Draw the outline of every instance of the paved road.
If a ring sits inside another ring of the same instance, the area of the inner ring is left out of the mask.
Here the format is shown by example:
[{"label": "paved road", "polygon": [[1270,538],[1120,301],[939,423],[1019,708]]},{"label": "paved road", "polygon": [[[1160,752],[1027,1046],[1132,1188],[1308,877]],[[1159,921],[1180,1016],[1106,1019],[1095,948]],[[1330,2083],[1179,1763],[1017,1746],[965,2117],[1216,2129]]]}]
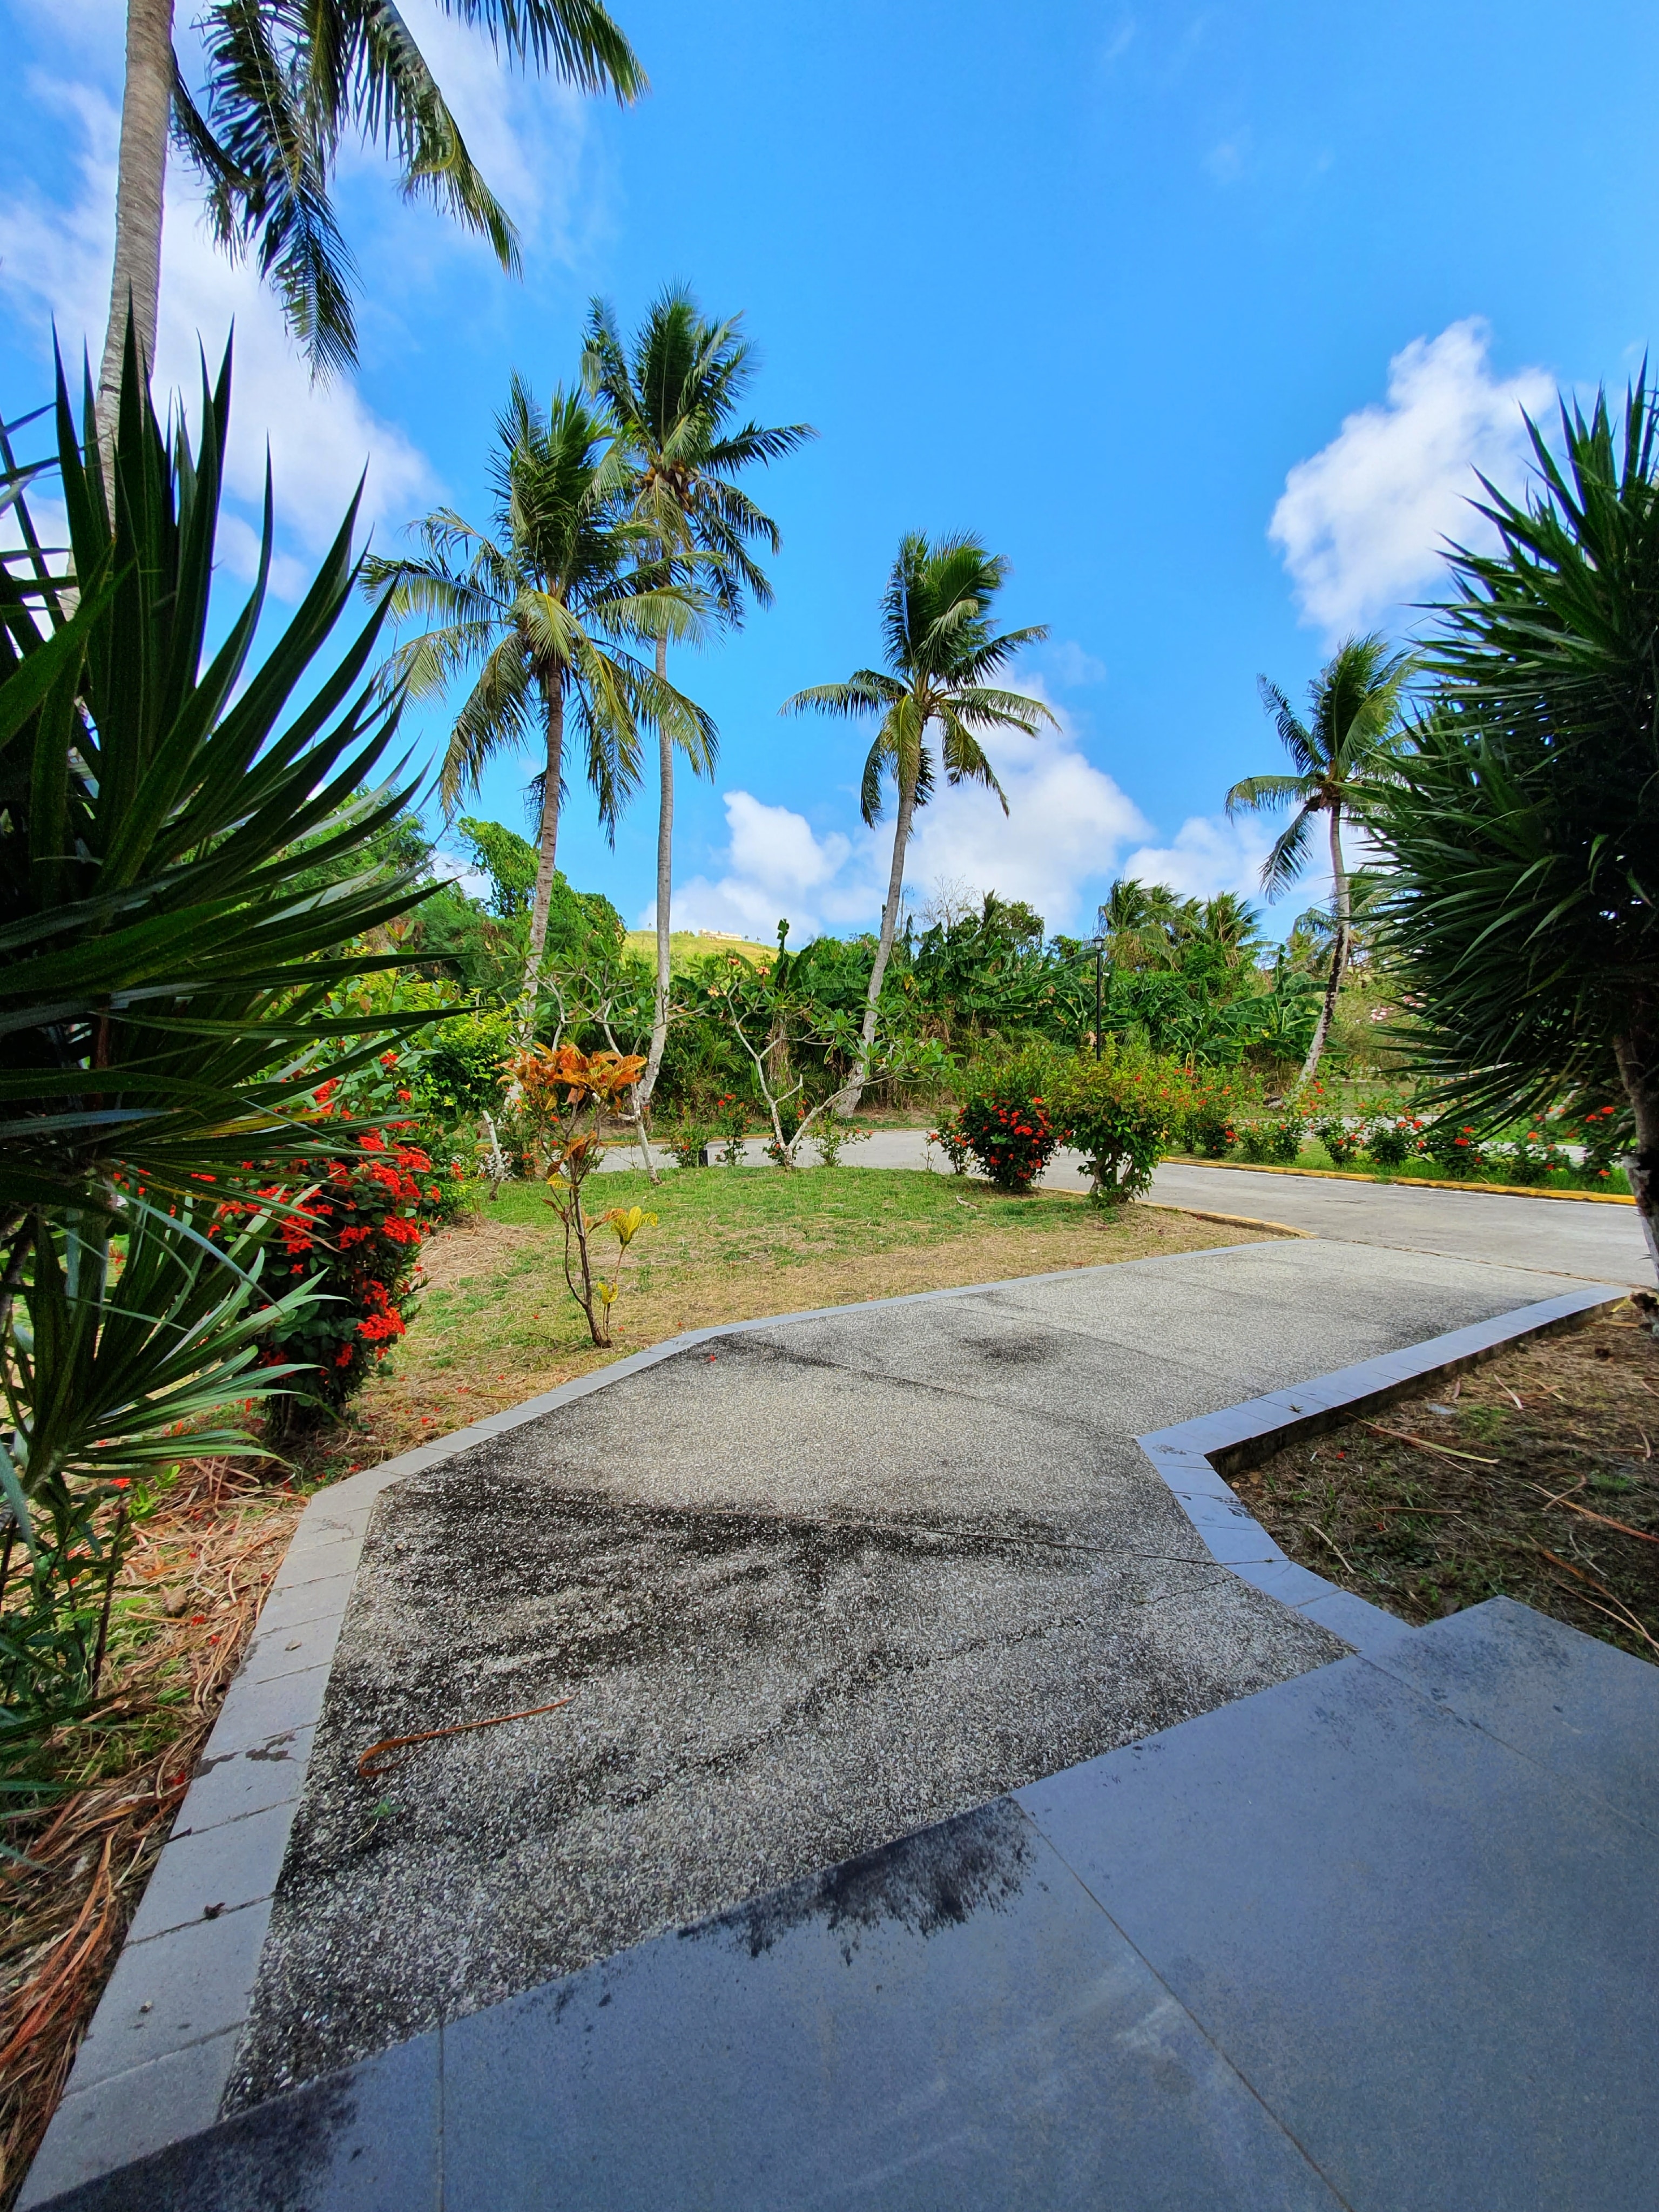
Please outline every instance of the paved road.
[{"label": "paved road", "polygon": [[[1151,1195],[1167,1203],[1276,1221],[1327,1239],[1424,1252],[1612,1283],[1650,1284],[1655,1277],[1634,1208],[1595,1203],[1418,1188],[1170,1163],[1158,1169]],[[948,1170],[943,1157],[920,1130],[884,1130],[848,1149],[845,1160],[858,1166]],[[1084,1188],[1088,1181],[1079,1153],[1061,1152],[1044,1179],[1047,1188]],[[638,1154],[617,1149],[606,1164],[617,1168],[638,1165]],[[757,1139],[747,1147],[752,1165],[765,1164],[763,1148]]]}]

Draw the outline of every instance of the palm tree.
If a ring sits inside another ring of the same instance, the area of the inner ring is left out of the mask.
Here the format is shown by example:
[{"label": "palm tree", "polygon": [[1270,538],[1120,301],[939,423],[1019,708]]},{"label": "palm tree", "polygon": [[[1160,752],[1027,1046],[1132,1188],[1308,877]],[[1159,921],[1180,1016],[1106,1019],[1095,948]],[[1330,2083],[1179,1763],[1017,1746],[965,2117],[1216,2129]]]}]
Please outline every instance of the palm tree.
[{"label": "palm tree", "polygon": [[1259,679],[1260,696],[1297,772],[1246,778],[1231,787],[1226,799],[1227,815],[1295,809],[1291,820],[1275,842],[1261,872],[1263,888],[1271,898],[1300,876],[1307,864],[1312,823],[1321,812],[1327,816],[1334,925],[1326,994],[1300,1079],[1309,1082],[1316,1073],[1330,1028],[1352,941],[1351,884],[1341,844],[1341,820],[1362,815],[1367,801],[1390,776],[1392,760],[1405,742],[1400,719],[1402,690],[1415,667],[1410,654],[1391,653],[1380,635],[1345,641],[1309,688],[1313,714],[1307,725],[1297,716],[1283,691],[1264,677]]},{"label": "palm tree", "polygon": [[638,563],[651,533],[623,512],[623,478],[612,426],[575,393],[557,390],[544,413],[515,373],[507,406],[497,422],[493,534],[478,530],[449,509],[436,510],[417,526],[425,557],[365,562],[368,588],[391,587],[394,615],[436,618],[394,653],[389,669],[416,695],[440,690],[461,670],[477,670],[471,689],[453,726],[441,774],[441,791],[449,808],[477,787],[492,757],[537,738],[541,754],[538,861],[524,981],[529,1020],[544,954],[556,866],[566,741],[574,724],[602,823],[610,835],[639,777],[640,727],[658,728],[701,757],[710,755],[716,735],[710,718],[627,648],[627,642],[697,635],[702,617],[696,599],[682,583]]},{"label": "palm tree", "polygon": [[988,684],[1021,649],[1048,636],[1046,624],[994,635],[988,611],[1006,576],[1006,563],[969,535],[952,535],[932,545],[924,535],[912,532],[902,538],[883,601],[882,621],[887,668],[858,670],[848,682],[805,689],[785,702],[782,713],[817,710],[848,717],[878,714],[882,719],[864,768],[861,794],[862,818],[872,827],[882,817],[884,778],[892,776],[897,794],[890,878],[868,990],[857,1068],[843,1098],[846,1113],[855,1111],[872,1059],[879,997],[900,910],[906,851],[915,812],[931,796],[936,776],[927,732],[937,723],[939,756],[949,782],[978,781],[995,792],[1006,813],[1008,805],[977,733],[1011,727],[1033,737],[1054,717],[1042,702]]},{"label": "palm tree", "polygon": [[[630,351],[623,344],[609,306],[596,299],[589,308],[585,366],[589,388],[604,398],[616,422],[629,472],[628,493],[634,518],[649,532],[649,557],[678,564],[690,573],[725,625],[739,624],[746,593],[764,608],[773,601],[770,583],[748,549],[761,540],[775,554],[781,542],[776,525],[732,480],[743,468],[783,456],[817,434],[805,423],[763,428],[751,421],[733,428],[730,416],[756,366],[750,345],[739,333],[740,314],[718,325],[706,322],[685,287],[672,287],[654,301]],[[652,1039],[637,1097],[642,1111],[651,1102],[666,1042],[671,973],[671,921],[674,750],[684,737],[665,724],[659,727],[659,795],[656,905],[657,972]],[[713,749],[686,749],[694,773],[713,769]],[[656,674],[665,684],[667,635],[656,639]]]},{"label": "palm tree", "polygon": [[[234,254],[252,250],[280,295],[289,323],[319,369],[342,366],[356,359],[350,258],[328,198],[332,173],[345,131],[383,147],[398,164],[404,198],[424,198],[489,240],[503,268],[518,270],[514,228],[475,167],[439,86],[403,17],[383,0],[310,0],[301,8],[268,0],[210,0],[200,22],[207,74],[198,95],[188,88],[173,46],[173,0],[128,0],[111,307],[100,383],[99,412],[106,444],[111,434],[130,310],[146,372],[153,366],[158,312],[164,182],[169,131],[207,183],[209,215],[220,244]],[[444,0],[445,10],[480,26],[513,64],[551,71],[589,93],[608,88],[624,104],[647,88],[645,75],[627,40],[598,0]]]}]

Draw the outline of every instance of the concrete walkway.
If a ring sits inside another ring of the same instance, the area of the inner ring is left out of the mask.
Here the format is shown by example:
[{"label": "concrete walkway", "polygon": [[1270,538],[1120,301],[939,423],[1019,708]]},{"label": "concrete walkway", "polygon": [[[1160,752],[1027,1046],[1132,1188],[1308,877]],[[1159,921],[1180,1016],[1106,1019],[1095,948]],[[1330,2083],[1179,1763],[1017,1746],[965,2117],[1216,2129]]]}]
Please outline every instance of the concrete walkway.
[{"label": "concrete walkway", "polygon": [[57,2201],[65,2212],[781,2212],[853,2205],[874,2212],[1626,2212],[1652,2202],[1659,2144],[1654,2051],[1659,2049],[1659,1670],[1500,1600],[1361,1658],[1348,1658],[999,1799],[957,1819],[410,2041]]},{"label": "concrete walkway", "polygon": [[[1634,1208],[1582,1200],[1538,1199],[1281,1175],[1168,1162],[1156,1172],[1150,1196],[1164,1203],[1277,1221],[1325,1238],[1547,1271],[1589,1280],[1652,1285],[1654,1273]],[[844,1158],[850,1166],[949,1170],[937,1146],[929,1151],[925,1131],[886,1129],[848,1149]],[[1089,1181],[1079,1154],[1062,1150],[1042,1180],[1045,1188],[1086,1188]],[[613,1169],[638,1165],[640,1156],[617,1149],[606,1162]],[[747,1149],[752,1166],[767,1165],[762,1143],[752,1139]]]}]

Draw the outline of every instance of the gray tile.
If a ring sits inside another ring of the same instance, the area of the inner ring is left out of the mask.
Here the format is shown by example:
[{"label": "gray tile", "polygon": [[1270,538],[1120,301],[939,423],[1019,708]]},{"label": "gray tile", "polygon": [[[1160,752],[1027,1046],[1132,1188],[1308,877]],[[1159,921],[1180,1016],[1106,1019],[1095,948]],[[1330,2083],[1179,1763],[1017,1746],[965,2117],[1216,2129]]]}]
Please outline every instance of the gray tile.
[{"label": "gray tile", "polygon": [[240,1750],[219,1752],[211,1741],[175,1821],[173,1834],[177,1836],[298,1799],[303,1790],[315,1727],[278,1731]]},{"label": "gray tile", "polygon": [[1390,1648],[1395,1644],[1413,1635],[1409,1624],[1347,1591],[1334,1588],[1325,1593],[1295,1603],[1304,1617],[1316,1622],[1367,1655]]},{"label": "gray tile", "polygon": [[1650,2201],[1659,2147],[1652,2054],[1659,2045],[1659,1844],[1364,1661],[1343,1661],[1018,1793],[1044,1834],[1357,2212],[1447,2212],[1447,2208],[1624,2207]]},{"label": "gray tile", "polygon": [[259,1901],[124,1948],[76,2060],[70,2087],[77,2092],[240,2024],[245,2020],[269,1918],[269,1905]]},{"label": "gray tile", "polygon": [[[233,2028],[82,2090],[74,2084],[59,2106],[23,2185],[17,2212],[33,2212],[48,2203],[63,2209],[100,2200],[94,2192],[89,2198],[82,2186],[110,2174],[112,2187],[124,2183],[130,2164],[212,2125],[234,2055],[239,2030]],[[147,2212],[178,2212],[167,2200],[153,2195],[127,2203],[143,2203]]]},{"label": "gray tile", "polygon": [[128,1936],[133,1944],[270,1896],[274,1891],[293,1817],[292,1803],[283,1804],[170,1840],[152,1873]]},{"label": "gray tile", "polygon": [[[313,1619],[284,1626],[262,1626],[251,1644],[239,1679],[252,1686],[276,1680],[314,1667],[326,1667],[333,1656],[343,1617],[343,1607],[335,1607]],[[325,1587],[331,1590],[338,1587],[338,1579],[331,1578]]]},{"label": "gray tile", "polygon": [[1431,1625],[1380,1656],[1377,1662],[1401,1680],[1649,1828],[1659,1828],[1659,1668],[1501,1597]]},{"label": "gray tile", "polygon": [[[54,2212],[438,2212],[441,2184],[438,2037],[434,2033],[182,2142],[50,2201]],[[159,2084],[146,2092],[141,2119],[160,2103]],[[143,2072],[160,2075],[173,2062]],[[136,2083],[130,2075],[117,2087]]]},{"label": "gray tile", "polygon": [[262,1609],[257,1624],[256,1640],[262,1640],[281,1630],[291,1630],[313,1620],[343,1612],[349,1597],[356,1569],[347,1571],[334,1571],[307,1581],[279,1581]]},{"label": "gray tile", "polygon": [[209,1745],[210,1753],[216,1758],[264,1743],[280,1733],[313,1726],[319,1717],[330,1669],[328,1664],[321,1664],[259,1683],[239,1675],[228,1692]]},{"label": "gray tile", "polygon": [[872,2208],[1175,2206],[1334,2209],[1335,2200],[1303,2157],[1006,1800],[684,1934],[668,1937],[445,2029],[445,2212],[536,2212],[658,2206],[721,2212],[854,2202]]},{"label": "gray tile", "polygon": [[1243,1561],[1232,1563],[1232,1571],[1246,1582],[1290,1606],[1298,1607],[1332,1594],[1334,1586],[1322,1577],[1292,1561]]}]

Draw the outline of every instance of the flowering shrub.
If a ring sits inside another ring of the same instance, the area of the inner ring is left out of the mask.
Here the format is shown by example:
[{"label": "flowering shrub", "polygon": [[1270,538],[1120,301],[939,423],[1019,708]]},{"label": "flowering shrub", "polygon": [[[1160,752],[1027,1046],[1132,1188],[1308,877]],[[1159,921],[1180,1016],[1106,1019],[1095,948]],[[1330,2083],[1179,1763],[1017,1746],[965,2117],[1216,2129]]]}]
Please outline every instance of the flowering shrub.
[{"label": "flowering shrub", "polygon": [[1514,1183],[1530,1186],[1542,1184],[1553,1174],[1569,1169],[1571,1164],[1563,1147],[1540,1127],[1533,1127],[1511,1144],[1502,1170]]},{"label": "flowering shrub", "polygon": [[1585,1113],[1580,1119],[1577,1137],[1583,1150],[1582,1172],[1585,1180],[1593,1185],[1610,1182],[1632,1145],[1628,1129],[1622,1125],[1619,1108],[1611,1104]]},{"label": "flowering shrub", "polygon": [[1454,1180],[1482,1174],[1489,1164],[1478,1142],[1473,1125],[1462,1123],[1454,1115],[1432,1124],[1423,1134],[1420,1148],[1441,1175]]},{"label": "flowering shrub", "polygon": [[1350,1164],[1358,1155],[1364,1146],[1364,1131],[1352,1127],[1340,1115],[1333,1115],[1319,1120],[1315,1126],[1315,1133],[1325,1149],[1334,1166],[1342,1168]]},{"label": "flowering shrub", "polygon": [[1401,1165],[1408,1159],[1421,1155],[1422,1122],[1408,1115],[1382,1121],[1367,1130],[1364,1148],[1375,1164],[1386,1170]]},{"label": "flowering shrub", "polygon": [[1288,1105],[1279,1115],[1248,1123],[1237,1134],[1243,1158],[1255,1164],[1294,1164],[1299,1153],[1307,1123],[1299,1112]]},{"label": "flowering shrub", "polygon": [[584,1313],[595,1346],[610,1346],[611,1310],[619,1294],[625,1253],[641,1226],[656,1226],[657,1217],[638,1208],[612,1207],[600,1218],[617,1239],[617,1274],[608,1279],[597,1274],[590,1239],[594,1227],[586,1213],[583,1192],[587,1177],[599,1167],[603,1150],[602,1123],[635,1085],[646,1065],[644,1058],[603,1052],[586,1054],[573,1046],[521,1051],[509,1062],[509,1073],[519,1086],[538,1148],[550,1159],[545,1173],[547,1202],[559,1213],[564,1232],[564,1273],[571,1294]]},{"label": "flowering shrub", "polygon": [[1215,1105],[1206,1103],[1199,1107],[1191,1115],[1188,1125],[1188,1140],[1193,1150],[1205,1158],[1224,1159],[1237,1143],[1237,1134],[1231,1115]]},{"label": "flowering shrub", "polygon": [[983,1174],[998,1188],[1012,1193],[1027,1192],[1060,1142],[1063,1133],[1052,1115],[1047,1087],[1057,1071],[1049,1054],[1034,1050],[1000,1058],[988,1058],[969,1068],[961,1081],[959,1111],[934,1133],[954,1162],[957,1146],[976,1160]]},{"label": "flowering shrub", "polygon": [[1147,1188],[1160,1155],[1170,1146],[1191,1110],[1187,1072],[1178,1062],[1121,1050],[1099,1060],[1079,1056],[1060,1074],[1055,1085],[1054,1112],[1063,1133],[1085,1155],[1094,1180],[1092,1194],[1098,1204],[1122,1204]]}]

